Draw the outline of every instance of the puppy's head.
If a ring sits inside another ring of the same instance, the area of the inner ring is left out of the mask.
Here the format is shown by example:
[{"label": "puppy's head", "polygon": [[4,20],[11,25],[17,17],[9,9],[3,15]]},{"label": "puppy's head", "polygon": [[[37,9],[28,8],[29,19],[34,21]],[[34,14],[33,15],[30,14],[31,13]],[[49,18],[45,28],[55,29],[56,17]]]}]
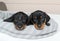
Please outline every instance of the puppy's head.
[{"label": "puppy's head", "polygon": [[45,20],[46,17],[44,12],[39,10],[38,10],[34,12],[33,12],[30,17],[32,22],[34,25],[36,29],[43,29],[43,25],[45,25],[46,18]]},{"label": "puppy's head", "polygon": [[18,12],[9,18],[3,21],[12,22],[15,24],[16,28],[16,29],[21,30],[23,30],[24,29],[26,24],[28,20],[28,16],[23,12]]}]

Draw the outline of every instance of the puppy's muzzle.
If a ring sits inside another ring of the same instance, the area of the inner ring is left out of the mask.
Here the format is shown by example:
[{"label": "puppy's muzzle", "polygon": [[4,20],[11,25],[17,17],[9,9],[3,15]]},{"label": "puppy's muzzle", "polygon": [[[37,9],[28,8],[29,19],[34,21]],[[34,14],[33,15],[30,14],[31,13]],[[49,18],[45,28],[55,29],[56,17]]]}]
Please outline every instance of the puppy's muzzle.
[{"label": "puppy's muzzle", "polygon": [[35,23],[34,25],[37,30],[43,30],[45,26],[46,20],[45,21],[45,22],[41,24],[37,24]]},{"label": "puppy's muzzle", "polygon": [[15,28],[18,30],[24,30],[26,25],[19,26],[15,25]]},{"label": "puppy's muzzle", "polygon": [[45,26],[45,23],[40,24],[42,25],[34,24],[34,25],[37,30],[43,30]]}]

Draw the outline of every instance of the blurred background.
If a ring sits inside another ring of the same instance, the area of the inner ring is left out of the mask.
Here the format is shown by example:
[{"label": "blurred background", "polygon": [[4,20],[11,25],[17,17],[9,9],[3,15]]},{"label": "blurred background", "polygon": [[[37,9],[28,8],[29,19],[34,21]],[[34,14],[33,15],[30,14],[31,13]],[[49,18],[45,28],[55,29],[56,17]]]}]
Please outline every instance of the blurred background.
[{"label": "blurred background", "polygon": [[[19,11],[32,12],[36,10],[40,10],[44,11],[48,13],[55,14],[59,14],[60,12],[60,0],[0,0],[0,10],[4,10],[13,11]],[[6,6],[5,7],[5,5],[6,5]]]}]

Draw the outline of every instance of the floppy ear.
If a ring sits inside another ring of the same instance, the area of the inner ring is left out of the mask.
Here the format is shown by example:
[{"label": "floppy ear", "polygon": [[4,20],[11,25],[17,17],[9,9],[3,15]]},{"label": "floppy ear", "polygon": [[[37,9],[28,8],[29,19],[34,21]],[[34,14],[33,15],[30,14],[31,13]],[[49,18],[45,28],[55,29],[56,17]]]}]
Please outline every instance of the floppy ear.
[{"label": "floppy ear", "polygon": [[14,16],[11,16],[10,18],[3,20],[6,22],[13,22],[14,18]]},{"label": "floppy ear", "polygon": [[28,18],[28,22],[27,25],[32,25],[33,24],[32,21],[32,12],[31,14]]},{"label": "floppy ear", "polygon": [[33,13],[31,13],[30,17],[29,15],[29,20],[31,20],[32,22],[33,18],[32,20],[33,16]]},{"label": "floppy ear", "polygon": [[28,15],[25,14],[26,18],[27,18],[26,23],[27,25],[28,23]]},{"label": "floppy ear", "polygon": [[49,26],[50,26],[50,23],[48,23],[50,19],[50,18],[44,11],[44,13],[46,20],[46,25]]},{"label": "floppy ear", "polygon": [[45,19],[46,17],[46,21],[47,23],[50,19],[50,18],[44,11]]}]

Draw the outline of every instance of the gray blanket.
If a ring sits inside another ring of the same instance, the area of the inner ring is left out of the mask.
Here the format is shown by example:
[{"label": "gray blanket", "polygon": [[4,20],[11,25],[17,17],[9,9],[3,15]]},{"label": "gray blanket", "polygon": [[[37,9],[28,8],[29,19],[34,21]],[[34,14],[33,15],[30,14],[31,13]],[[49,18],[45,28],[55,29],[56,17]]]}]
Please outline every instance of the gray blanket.
[{"label": "gray blanket", "polygon": [[15,25],[12,23],[2,21],[7,18],[14,14],[15,13],[14,11],[13,14],[11,13],[13,12],[8,11],[3,11],[1,12],[0,13],[0,32],[2,32],[15,37],[22,38],[35,39],[41,38],[53,35],[56,31],[57,30],[57,26],[58,26],[56,22],[51,18],[49,22],[50,24],[50,26],[46,26],[46,24],[43,30],[36,30],[34,26],[33,25],[27,26],[26,27],[24,30],[20,31],[19,31],[15,29]]}]

